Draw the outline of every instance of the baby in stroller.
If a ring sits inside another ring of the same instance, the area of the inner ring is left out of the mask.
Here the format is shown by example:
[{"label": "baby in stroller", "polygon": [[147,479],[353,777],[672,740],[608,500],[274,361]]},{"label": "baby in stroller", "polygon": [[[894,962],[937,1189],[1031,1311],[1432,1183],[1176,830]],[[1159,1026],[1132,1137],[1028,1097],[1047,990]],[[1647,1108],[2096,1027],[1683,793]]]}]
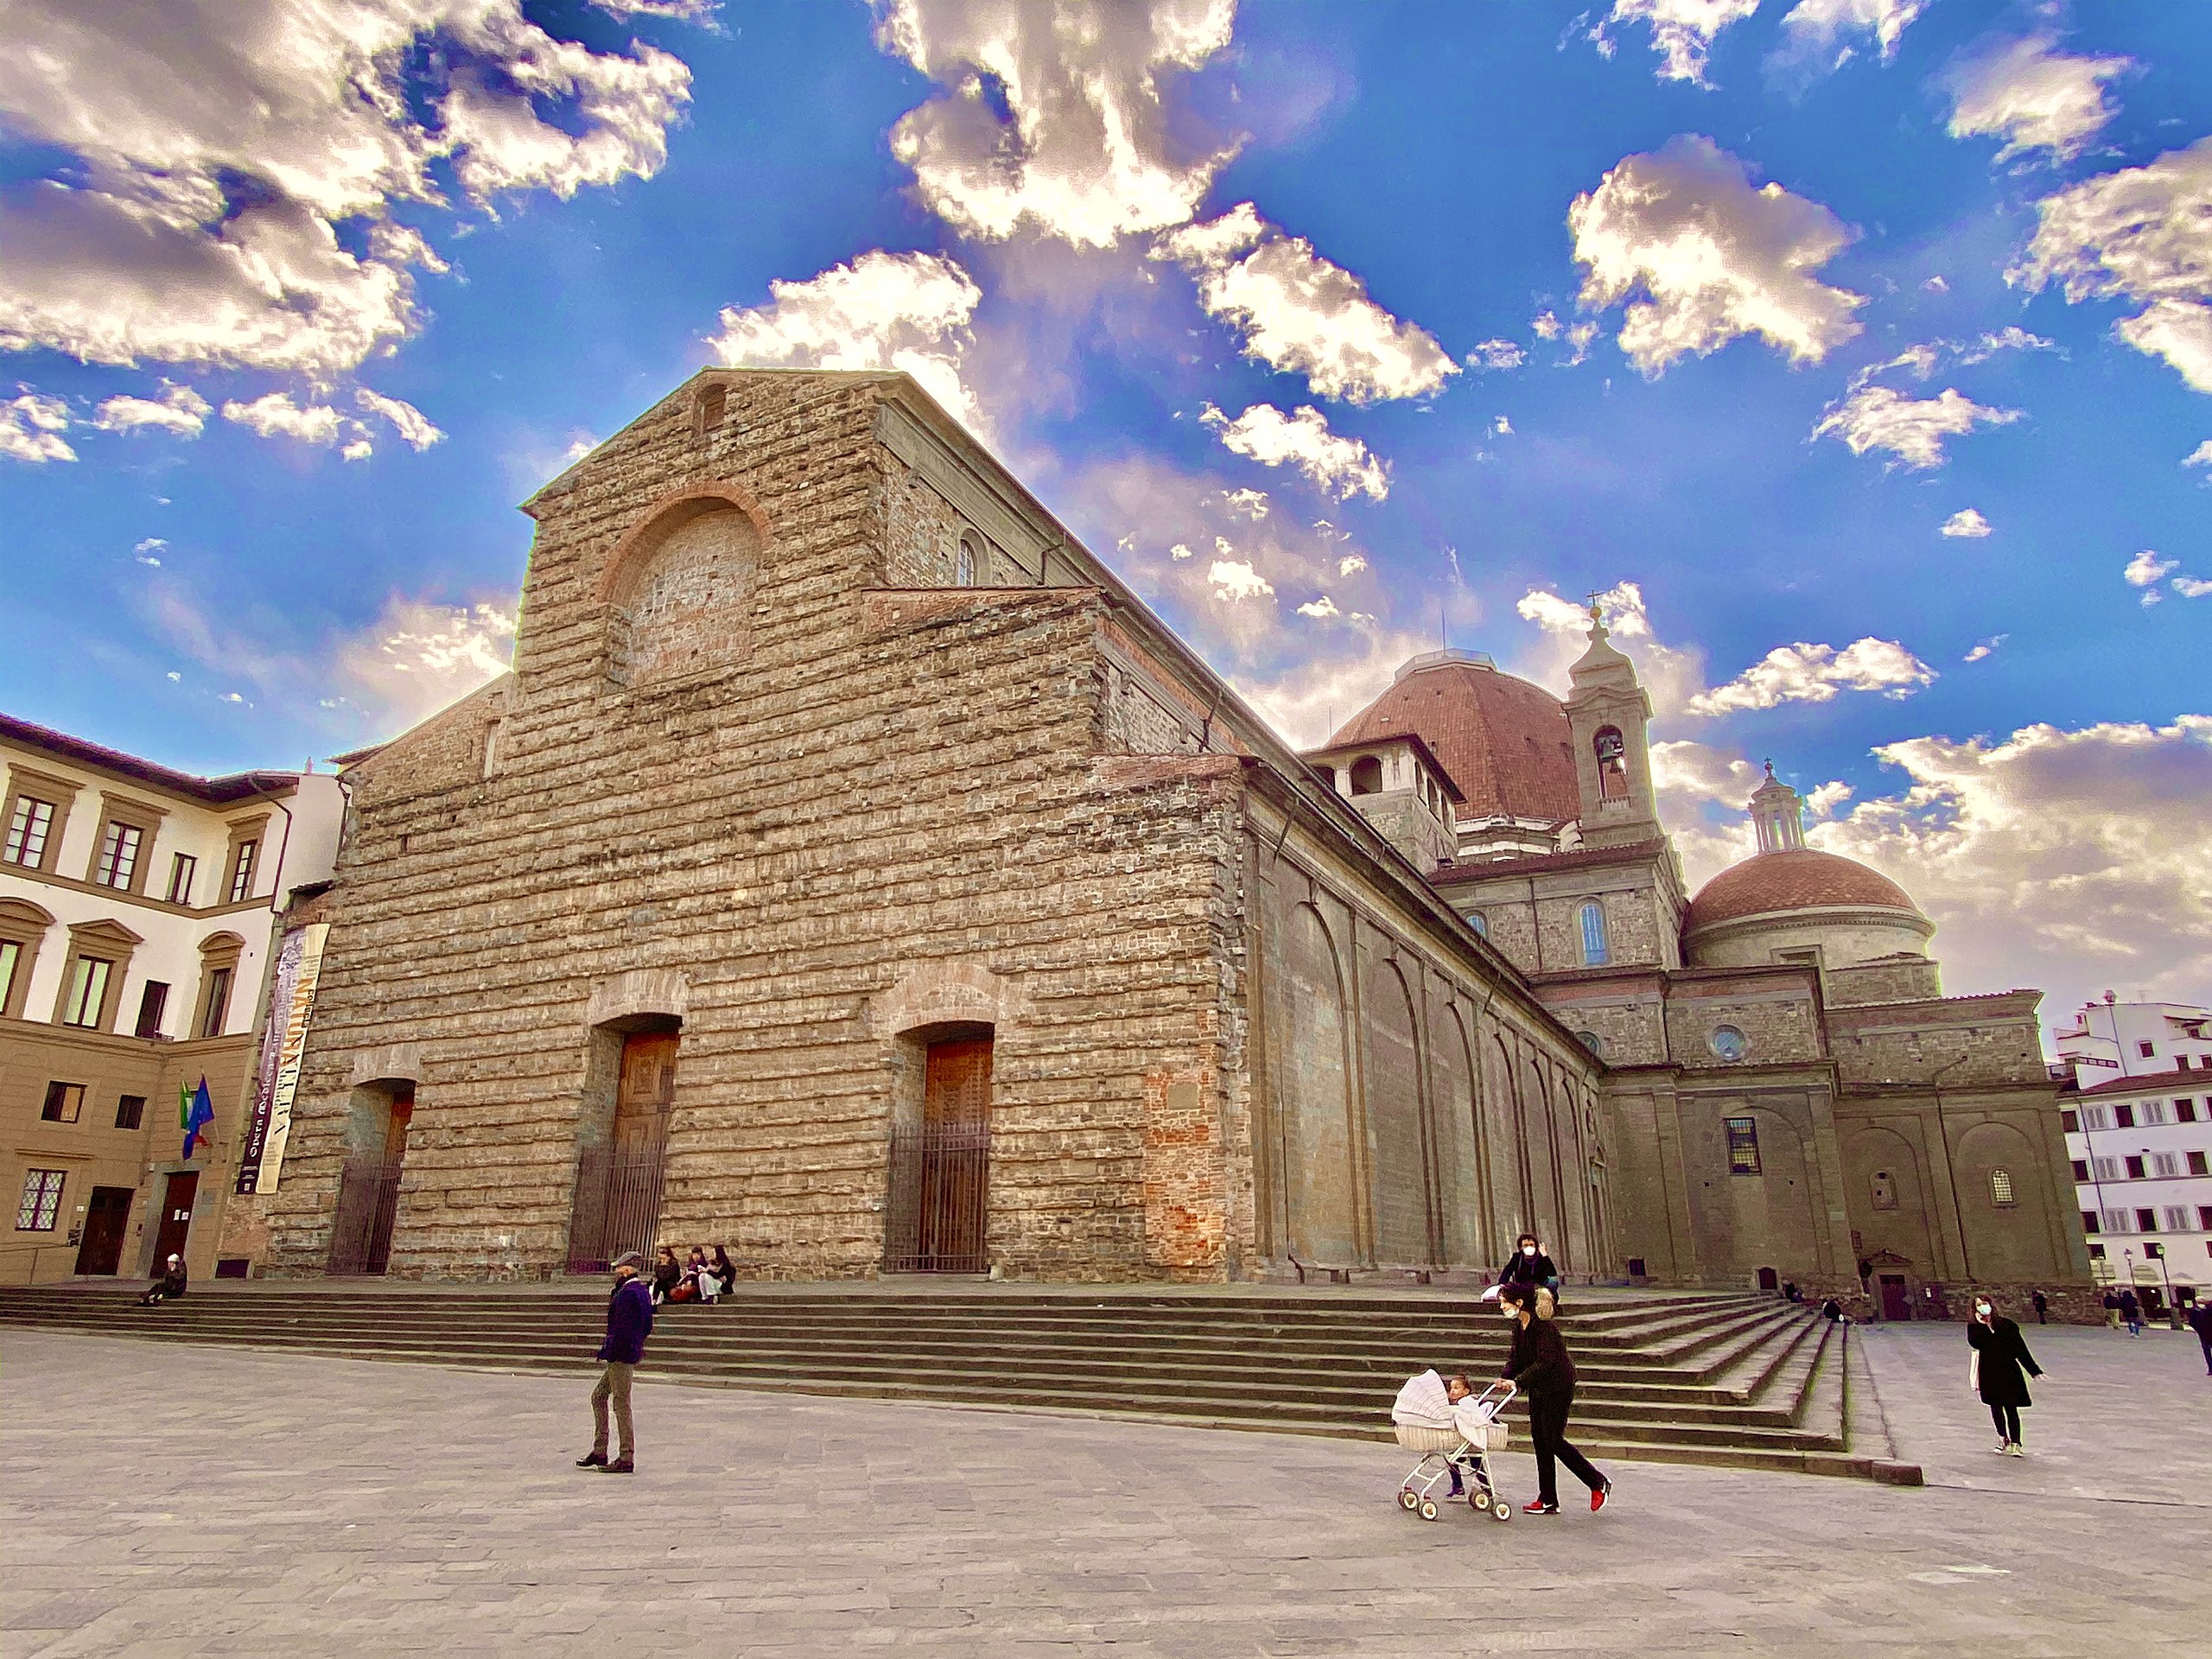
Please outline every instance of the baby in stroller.
[{"label": "baby in stroller", "polygon": [[1395,1436],[1401,1446],[1421,1452],[1421,1460],[1402,1481],[1398,1498],[1403,1508],[1428,1520],[1439,1518],[1435,1491],[1448,1478],[1450,1498],[1466,1495],[1472,1508],[1503,1522],[1512,1517],[1512,1503],[1497,1496],[1487,1456],[1504,1447],[1507,1427],[1498,1418],[1516,1391],[1511,1381],[1499,1381],[1478,1395],[1464,1374],[1445,1379],[1431,1370],[1411,1379],[1402,1389],[1391,1410]]}]

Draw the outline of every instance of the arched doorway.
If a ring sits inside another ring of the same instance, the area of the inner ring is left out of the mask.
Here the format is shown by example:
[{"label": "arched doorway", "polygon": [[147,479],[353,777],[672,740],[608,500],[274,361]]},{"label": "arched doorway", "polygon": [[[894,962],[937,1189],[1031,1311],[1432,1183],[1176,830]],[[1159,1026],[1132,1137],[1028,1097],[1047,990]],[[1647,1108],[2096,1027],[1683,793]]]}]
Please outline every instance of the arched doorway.
[{"label": "arched doorway", "polygon": [[414,1082],[397,1078],[372,1084],[355,1090],[346,1136],[348,1154],[342,1169],[334,1224],[330,1272],[340,1274],[383,1274],[389,1267],[399,1186],[415,1104]]},{"label": "arched doorway", "polygon": [[595,1274],[630,1250],[649,1255],[653,1248],[664,1194],[667,1147],[673,1113],[681,1020],[672,1014],[645,1014],[623,1016],[594,1029],[591,1039],[586,1118],[582,1130],[569,1237],[569,1271]]},{"label": "arched doorway", "polygon": [[887,1272],[976,1274],[988,1270],[988,1160],[994,1030],[989,1025],[963,1022],[928,1027],[903,1035],[899,1041],[902,1088],[894,1095],[887,1197],[885,1267]]}]

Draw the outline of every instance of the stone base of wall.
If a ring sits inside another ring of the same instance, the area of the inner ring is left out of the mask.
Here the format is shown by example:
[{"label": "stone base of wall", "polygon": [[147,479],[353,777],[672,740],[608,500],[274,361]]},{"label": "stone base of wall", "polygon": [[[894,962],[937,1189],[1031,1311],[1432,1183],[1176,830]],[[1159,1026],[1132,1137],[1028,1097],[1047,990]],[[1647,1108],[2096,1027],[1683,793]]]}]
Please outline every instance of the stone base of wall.
[{"label": "stone base of wall", "polygon": [[[2046,1297],[2049,1324],[2091,1325],[2105,1323],[2101,1288],[2094,1286],[2061,1287],[2001,1284],[1944,1286],[1934,1304],[1914,1286],[1915,1322],[1964,1324],[1970,1318],[1975,1295],[1988,1295],[1999,1313],[2027,1328],[2037,1323],[2031,1296],[2039,1287]],[[1840,1304],[1846,1317],[1856,1323],[1883,1323],[1878,1297],[1860,1291],[1855,1281],[1835,1286],[1801,1285],[1805,1304],[1816,1310],[1831,1296]]]}]

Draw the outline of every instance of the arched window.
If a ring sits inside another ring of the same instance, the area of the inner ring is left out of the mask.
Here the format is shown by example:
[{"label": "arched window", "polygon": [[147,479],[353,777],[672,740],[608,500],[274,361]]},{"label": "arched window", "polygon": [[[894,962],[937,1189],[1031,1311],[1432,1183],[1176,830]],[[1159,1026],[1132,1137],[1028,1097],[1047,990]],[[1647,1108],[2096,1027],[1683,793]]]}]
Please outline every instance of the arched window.
[{"label": "arched window", "polygon": [[1593,738],[1593,748],[1597,762],[1601,798],[1609,800],[1626,798],[1628,785],[1625,768],[1624,738],[1619,729],[1609,726],[1599,730]]},{"label": "arched window", "polygon": [[1580,907],[1579,916],[1583,964],[1591,966],[1604,965],[1609,962],[1610,953],[1605,912],[1599,901],[1586,901]]},{"label": "arched window", "polygon": [[728,389],[718,383],[703,388],[696,400],[694,413],[695,436],[709,436],[720,427],[725,416]]},{"label": "arched window", "polygon": [[1382,788],[1382,768],[1379,760],[1372,756],[1363,756],[1354,761],[1350,770],[1351,793],[1356,797],[1380,792]]},{"label": "arched window", "polygon": [[954,581],[955,586],[966,587],[977,585],[982,571],[986,569],[985,545],[981,537],[972,530],[962,532],[955,556]]},{"label": "arched window", "polygon": [[1587,1030],[1580,1030],[1574,1033],[1576,1038],[1592,1054],[1602,1058],[1605,1052],[1603,1040],[1596,1033]]},{"label": "arched window", "polygon": [[1467,913],[1466,918],[1470,925],[1478,935],[1486,938],[1488,931],[1486,916],[1482,911],[1474,911]]},{"label": "arched window", "polygon": [[1992,1203],[1999,1207],[2012,1207],[2016,1203],[2012,1177],[2008,1169],[1999,1166],[1990,1170],[1989,1179]]}]

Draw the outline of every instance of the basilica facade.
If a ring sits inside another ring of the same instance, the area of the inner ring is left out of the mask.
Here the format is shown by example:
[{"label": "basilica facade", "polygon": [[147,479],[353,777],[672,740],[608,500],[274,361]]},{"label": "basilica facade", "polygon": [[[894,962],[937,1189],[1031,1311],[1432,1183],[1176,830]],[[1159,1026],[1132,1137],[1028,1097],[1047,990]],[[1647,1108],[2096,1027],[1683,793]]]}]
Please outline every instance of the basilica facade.
[{"label": "basilica facade", "polygon": [[[1860,1252],[1922,1282],[2061,1277],[2069,1268],[2055,1107],[2036,1052],[2032,997],[1940,999],[1918,912],[1867,870],[1847,902],[1777,903],[1769,873],[1827,856],[1781,841],[1748,890],[1689,901],[1650,804],[1640,690],[1599,629],[1567,702],[1465,660],[1418,664],[1323,752],[1294,753],[974,440],[900,374],[706,371],[541,491],[513,672],[346,766],[350,820],[334,881],[292,920],[328,925],[281,1182],[259,1195],[268,1271],[521,1278],[585,1270],[655,1238],[725,1244],[746,1273],[772,1278],[943,1271],[1075,1281],[1474,1280],[1532,1229],[1573,1277],[1738,1284],[1767,1271],[1844,1288]],[[1966,1202],[1999,1173],[2015,1185],[1997,1214]]]}]

